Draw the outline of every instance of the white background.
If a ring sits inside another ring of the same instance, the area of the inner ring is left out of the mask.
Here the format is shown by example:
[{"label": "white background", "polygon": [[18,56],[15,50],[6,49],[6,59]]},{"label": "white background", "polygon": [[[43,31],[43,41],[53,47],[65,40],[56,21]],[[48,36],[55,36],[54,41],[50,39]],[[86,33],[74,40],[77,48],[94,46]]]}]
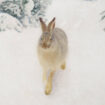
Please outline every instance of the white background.
[{"label": "white background", "polygon": [[78,0],[54,0],[47,10],[46,15],[49,21],[54,17],[56,17],[56,26],[62,28],[66,33],[68,37],[69,43],[69,51],[67,61],[67,67],[65,71],[59,70],[55,73],[53,84],[53,90],[50,96],[46,96],[44,93],[44,87],[42,81],[42,69],[38,61],[36,50],[37,46],[37,42],[40,36],[41,32],[40,27],[36,28],[27,28],[21,33],[16,32],[12,30],[0,33],[0,105],[105,105],[105,32],[102,30],[105,26],[105,21],[100,21],[101,16],[100,14],[105,8],[105,1],[103,0],[90,1]]}]

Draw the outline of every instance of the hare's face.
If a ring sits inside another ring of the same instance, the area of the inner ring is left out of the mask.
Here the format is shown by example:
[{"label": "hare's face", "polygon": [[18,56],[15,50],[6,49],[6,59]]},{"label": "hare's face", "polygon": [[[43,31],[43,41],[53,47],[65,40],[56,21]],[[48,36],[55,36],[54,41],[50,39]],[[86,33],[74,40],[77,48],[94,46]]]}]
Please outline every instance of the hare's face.
[{"label": "hare's face", "polygon": [[53,18],[53,20],[47,25],[49,26],[46,25],[42,19],[43,18],[38,19],[40,20],[42,30],[42,34],[40,40],[40,44],[42,48],[51,48],[53,46],[54,42],[54,35],[52,35],[53,31],[55,27],[55,18]]},{"label": "hare's face", "polygon": [[50,48],[54,40],[54,38],[51,34],[50,32],[44,32],[41,37],[40,40],[40,44],[42,48]]}]

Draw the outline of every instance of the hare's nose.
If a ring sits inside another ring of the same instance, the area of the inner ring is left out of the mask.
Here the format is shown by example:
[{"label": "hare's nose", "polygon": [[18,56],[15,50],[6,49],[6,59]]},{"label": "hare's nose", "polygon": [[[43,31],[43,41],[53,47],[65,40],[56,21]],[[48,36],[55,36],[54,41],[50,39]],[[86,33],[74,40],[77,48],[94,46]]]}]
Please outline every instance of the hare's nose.
[{"label": "hare's nose", "polygon": [[47,44],[45,43],[44,42],[42,46],[45,48],[47,47]]}]

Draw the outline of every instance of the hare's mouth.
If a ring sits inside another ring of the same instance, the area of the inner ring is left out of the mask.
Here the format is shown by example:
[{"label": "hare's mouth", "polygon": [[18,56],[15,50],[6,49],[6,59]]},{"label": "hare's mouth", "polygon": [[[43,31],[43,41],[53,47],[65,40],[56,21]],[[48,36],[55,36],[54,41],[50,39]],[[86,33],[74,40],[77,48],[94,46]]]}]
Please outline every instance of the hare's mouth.
[{"label": "hare's mouth", "polygon": [[42,48],[46,49],[51,47],[49,46],[51,45],[42,44]]}]

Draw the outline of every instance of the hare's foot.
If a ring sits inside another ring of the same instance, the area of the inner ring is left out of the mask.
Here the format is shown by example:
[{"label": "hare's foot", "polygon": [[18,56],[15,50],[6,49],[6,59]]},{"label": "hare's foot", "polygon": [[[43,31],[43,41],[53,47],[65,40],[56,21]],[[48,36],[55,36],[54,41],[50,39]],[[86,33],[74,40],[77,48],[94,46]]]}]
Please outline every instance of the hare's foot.
[{"label": "hare's foot", "polygon": [[48,79],[45,89],[45,94],[48,95],[51,93],[52,89],[52,81],[54,73],[54,72],[55,71],[51,72],[48,78]]},{"label": "hare's foot", "polygon": [[65,62],[61,65],[61,69],[64,70],[66,67],[66,63]]},{"label": "hare's foot", "polygon": [[51,83],[47,83],[45,90],[45,94],[48,95],[51,93],[52,89],[52,84]]}]

